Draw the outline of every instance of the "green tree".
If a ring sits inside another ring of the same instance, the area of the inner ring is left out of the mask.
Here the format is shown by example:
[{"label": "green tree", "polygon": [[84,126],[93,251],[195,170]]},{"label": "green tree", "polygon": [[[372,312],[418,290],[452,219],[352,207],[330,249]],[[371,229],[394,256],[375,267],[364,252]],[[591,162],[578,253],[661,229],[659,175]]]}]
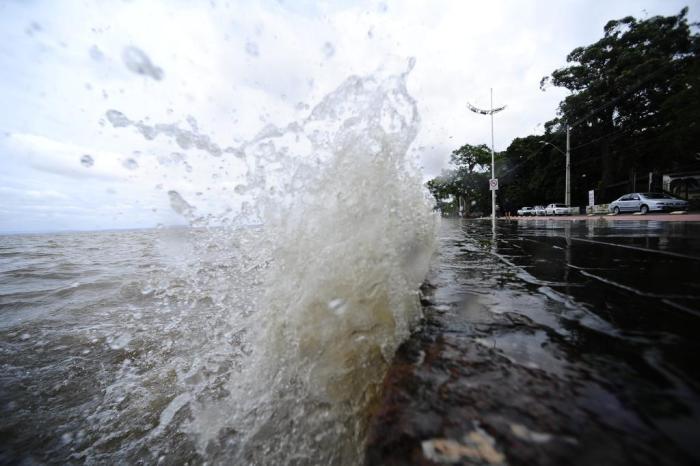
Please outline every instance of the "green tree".
[{"label": "green tree", "polygon": [[440,176],[430,180],[426,184],[426,186],[436,200],[436,207],[447,213],[454,214],[457,212],[458,207],[455,203],[459,193],[455,179],[454,171],[450,171],[444,170]]},{"label": "green tree", "polygon": [[[446,170],[439,176],[427,182],[426,185],[435,198],[438,206],[443,212],[455,215],[459,213],[469,215],[474,211],[481,212],[490,211],[490,197],[488,189],[488,174],[485,167],[490,163],[490,151],[486,145],[475,145],[465,144],[451,153],[451,164],[453,168]],[[464,210],[460,212],[460,206]]]},{"label": "green tree", "polygon": [[[573,126],[573,146],[586,145],[572,154],[577,163],[589,164],[585,169],[600,180],[600,187],[606,189],[632,173],[675,168],[691,162],[700,145],[700,132],[696,126],[700,104],[700,36],[692,31],[687,21],[687,7],[677,15],[667,17],[657,16],[641,21],[631,17],[610,21],[604,26],[604,37],[589,46],[575,48],[567,57],[568,66],[555,70],[549,78],[543,78],[541,88],[550,80],[553,85],[567,88],[572,93],[560,103],[559,118],[549,123],[549,128],[560,133],[566,123]],[[596,168],[590,163],[597,159]]]},{"label": "green tree", "polygon": [[474,172],[477,167],[488,165],[490,166],[491,156],[489,147],[484,144],[476,145],[465,144],[459,148],[453,151],[451,155],[451,163],[457,167],[466,169],[468,173]]},{"label": "green tree", "polygon": [[515,212],[519,208],[523,206],[544,205],[553,202],[562,202],[564,197],[564,179],[565,169],[564,158],[560,152],[548,144],[563,147],[562,141],[550,133],[543,136],[535,135],[514,139],[507,149],[499,155],[499,163],[497,163],[497,175],[501,183],[501,188],[498,193],[499,203],[505,211]]}]

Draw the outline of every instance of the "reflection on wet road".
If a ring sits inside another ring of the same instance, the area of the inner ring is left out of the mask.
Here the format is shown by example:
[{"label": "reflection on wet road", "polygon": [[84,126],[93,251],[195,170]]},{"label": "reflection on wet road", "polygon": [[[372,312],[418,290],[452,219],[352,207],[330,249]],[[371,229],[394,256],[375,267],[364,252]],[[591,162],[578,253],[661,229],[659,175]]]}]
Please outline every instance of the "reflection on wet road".
[{"label": "reflection on wet road", "polygon": [[[695,464],[700,458],[696,445],[700,437],[700,223],[529,220],[499,223],[494,239],[488,222],[444,219],[440,247],[425,295],[425,325],[401,347],[385,383],[385,396],[374,421],[367,452],[368,464],[430,464],[434,463],[537,464]],[[496,450],[488,458],[474,441],[482,437]]]}]

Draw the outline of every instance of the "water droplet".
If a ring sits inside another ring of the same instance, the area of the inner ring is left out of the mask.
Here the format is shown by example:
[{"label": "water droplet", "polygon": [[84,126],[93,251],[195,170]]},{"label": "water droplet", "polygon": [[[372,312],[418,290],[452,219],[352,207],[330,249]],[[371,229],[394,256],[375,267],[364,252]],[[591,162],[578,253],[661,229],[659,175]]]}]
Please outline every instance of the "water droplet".
[{"label": "water droplet", "polygon": [[30,23],[30,25],[25,29],[25,33],[30,36],[31,36],[36,32],[41,32],[42,28],[40,24],[34,21]]},{"label": "water droplet", "polygon": [[94,165],[94,161],[93,157],[87,154],[84,155],[80,157],[80,164],[87,168],[91,167]]},{"label": "water droplet", "polygon": [[93,45],[89,50],[89,57],[95,61],[101,61],[104,59],[104,55],[100,49],[95,45]]},{"label": "water droplet", "polygon": [[257,43],[250,41],[248,41],[245,46],[245,50],[247,54],[253,57],[258,57],[259,55],[259,49]]},{"label": "water droplet", "polygon": [[325,59],[329,59],[333,57],[335,53],[335,48],[332,43],[328,42],[325,42],[322,49]]},{"label": "water droplet", "polygon": [[131,158],[130,158],[123,160],[122,164],[124,167],[130,170],[134,170],[138,168],[139,167],[138,163],[135,159]]},{"label": "water droplet", "polygon": [[186,217],[190,217],[194,212],[194,208],[175,190],[172,190],[167,192],[169,197],[171,208],[177,213]]},{"label": "water droplet", "polygon": [[163,78],[163,70],[153,64],[148,56],[141,50],[132,46],[125,47],[122,53],[122,58],[127,68],[134,73],[150,77],[158,81]]},{"label": "water droplet", "polygon": [[328,309],[337,315],[342,315],[347,309],[347,303],[344,299],[340,298],[335,298],[327,303]]},{"label": "water droplet", "polygon": [[108,120],[115,128],[128,126],[131,122],[124,114],[114,109],[111,109],[106,112],[106,116]]}]

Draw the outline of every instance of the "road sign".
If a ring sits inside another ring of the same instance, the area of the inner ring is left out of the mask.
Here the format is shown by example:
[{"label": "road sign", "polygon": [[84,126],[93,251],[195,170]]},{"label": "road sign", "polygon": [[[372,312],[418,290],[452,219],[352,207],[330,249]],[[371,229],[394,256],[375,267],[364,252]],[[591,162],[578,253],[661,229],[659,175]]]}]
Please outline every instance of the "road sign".
[{"label": "road sign", "polygon": [[594,190],[589,190],[588,194],[589,202],[589,206],[593,206],[595,205],[594,200]]},{"label": "road sign", "polygon": [[495,191],[498,190],[498,179],[494,178],[489,180],[489,187],[491,191]]}]

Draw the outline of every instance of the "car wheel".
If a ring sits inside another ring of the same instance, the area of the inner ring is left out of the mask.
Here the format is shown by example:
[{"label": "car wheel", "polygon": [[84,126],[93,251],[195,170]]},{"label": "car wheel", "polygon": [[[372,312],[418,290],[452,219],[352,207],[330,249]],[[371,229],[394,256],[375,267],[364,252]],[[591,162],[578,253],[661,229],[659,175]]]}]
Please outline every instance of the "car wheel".
[{"label": "car wheel", "polygon": [[615,206],[613,210],[613,212],[615,215],[619,215],[620,211],[619,207],[617,206]]},{"label": "car wheel", "polygon": [[648,213],[649,209],[647,205],[642,205],[640,208],[640,213],[644,215]]}]

